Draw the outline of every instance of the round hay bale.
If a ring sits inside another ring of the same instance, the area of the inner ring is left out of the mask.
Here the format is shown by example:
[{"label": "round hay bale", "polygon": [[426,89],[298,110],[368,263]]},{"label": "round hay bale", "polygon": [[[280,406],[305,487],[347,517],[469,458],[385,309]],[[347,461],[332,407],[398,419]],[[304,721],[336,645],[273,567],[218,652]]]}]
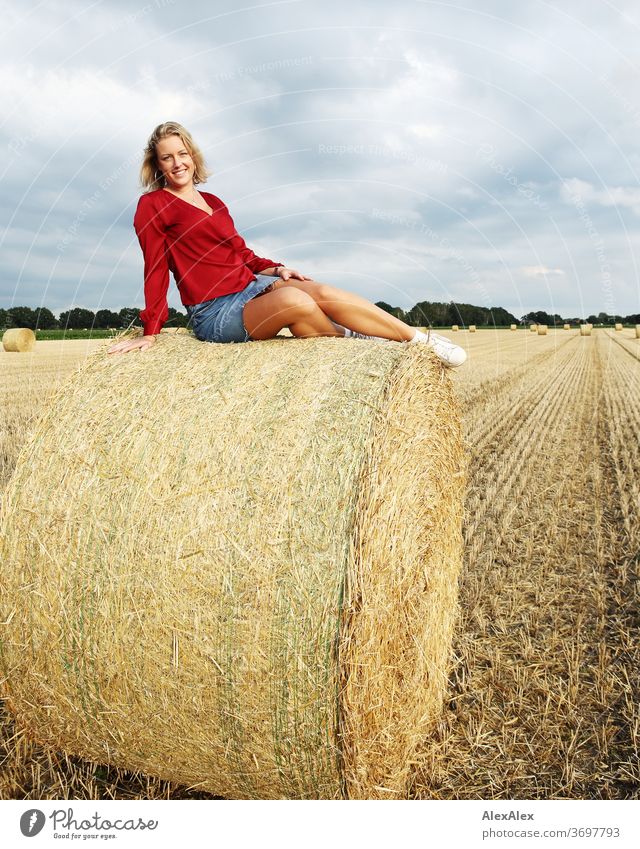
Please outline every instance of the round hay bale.
[{"label": "round hay bale", "polygon": [[530,327],[530,332],[537,332],[537,325],[535,324],[531,324]]},{"label": "round hay bale", "polygon": [[547,325],[542,324],[538,324],[537,327],[537,331],[538,335],[547,335]]},{"label": "round hay bale", "polygon": [[6,492],[0,526],[0,560],[2,570],[0,675],[11,711],[37,741],[83,758],[143,772],[230,798],[404,798],[444,702],[462,556],[462,516],[467,464],[457,405],[450,378],[427,346],[345,339],[278,339],[246,344],[203,344],[188,335],[163,334],[144,355],[110,357],[99,347],[60,388],[24,445]]},{"label": "round hay bale", "polygon": [[587,324],[584,324],[580,325],[580,335],[583,336],[590,336],[591,334],[591,325]]},{"label": "round hay bale", "polygon": [[476,332],[476,326],[474,323],[473,325],[469,325],[469,332]]},{"label": "round hay bale", "polygon": [[621,323],[615,323],[615,331],[619,332],[623,330],[623,324]]},{"label": "round hay bale", "polygon": [[457,324],[453,324],[451,329],[453,330],[451,331],[457,331],[459,330],[459,326]]},{"label": "round hay bale", "polygon": [[640,324],[636,324],[635,327],[635,338],[640,338]]},{"label": "round hay bale", "polygon": [[564,330],[568,330],[571,329],[570,324],[566,323],[562,325]]},{"label": "round hay bale", "polygon": [[511,324],[510,326],[510,330],[512,331],[516,331],[517,329],[517,325],[515,324]]},{"label": "round hay bale", "polygon": [[34,331],[28,328],[12,328],[5,331],[2,337],[2,341],[3,347],[6,352],[28,352],[34,349],[36,342],[36,337]]}]

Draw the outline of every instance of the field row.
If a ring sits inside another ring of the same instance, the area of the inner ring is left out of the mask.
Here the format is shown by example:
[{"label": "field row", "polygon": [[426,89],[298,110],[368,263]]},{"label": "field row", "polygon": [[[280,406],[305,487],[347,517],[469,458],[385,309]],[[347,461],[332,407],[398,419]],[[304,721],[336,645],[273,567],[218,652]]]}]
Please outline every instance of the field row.
[{"label": "field row", "polygon": [[[447,798],[490,798],[627,797],[638,791],[638,649],[637,546],[638,519],[631,478],[637,466],[637,437],[629,448],[630,428],[638,427],[636,402],[629,418],[628,397],[640,398],[640,372],[618,341],[597,334],[575,339],[551,352],[542,352],[532,369],[515,368],[500,381],[500,392],[476,395],[464,413],[472,460],[465,532],[467,547],[461,594],[462,619],[459,626],[449,708],[438,729],[438,745],[429,749],[429,765],[416,786],[416,796]],[[615,480],[608,459],[617,456]],[[623,519],[630,529],[621,534]]]}]

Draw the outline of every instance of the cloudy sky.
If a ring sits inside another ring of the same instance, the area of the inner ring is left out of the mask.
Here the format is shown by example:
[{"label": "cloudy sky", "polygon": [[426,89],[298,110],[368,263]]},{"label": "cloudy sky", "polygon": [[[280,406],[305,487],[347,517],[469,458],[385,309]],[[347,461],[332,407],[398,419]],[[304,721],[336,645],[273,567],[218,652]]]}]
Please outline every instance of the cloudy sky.
[{"label": "cloudy sky", "polygon": [[[201,147],[213,174],[202,188],[224,199],[243,238],[257,254],[275,259],[318,279],[406,309],[422,299],[507,307],[518,317],[535,308],[570,316],[639,312],[640,129],[640,5],[637,0],[433,2],[426,0],[289,0],[255,3],[104,0],[93,2],[2,2],[0,92],[2,111],[0,306],[48,306],[56,314],[75,305],[92,309],[143,306],[143,259],[132,224],[143,148],[155,125],[170,119],[184,124]],[[168,304],[180,308],[178,292],[172,280]]]}]

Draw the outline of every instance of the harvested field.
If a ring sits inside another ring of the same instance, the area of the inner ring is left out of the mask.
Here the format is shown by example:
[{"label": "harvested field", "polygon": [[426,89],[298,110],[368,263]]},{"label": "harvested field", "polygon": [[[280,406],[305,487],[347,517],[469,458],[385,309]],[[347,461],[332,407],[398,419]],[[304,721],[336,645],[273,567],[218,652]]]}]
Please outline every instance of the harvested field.
[{"label": "harvested field", "polygon": [[[638,798],[640,727],[637,669],[640,665],[638,595],[640,538],[638,469],[640,464],[640,343],[633,328],[621,331],[594,329],[590,337],[551,328],[546,336],[487,330],[461,337],[470,359],[452,375],[463,412],[465,434],[471,455],[460,613],[454,645],[455,656],[445,711],[433,738],[423,742],[429,766],[413,779],[412,798]],[[32,745],[4,714],[0,734],[0,798],[201,798],[207,796],[168,783],[81,761]],[[51,389],[100,342],[39,342],[36,350],[11,361],[9,354],[0,353],[3,394],[2,483],[11,472],[28,423],[40,412]]]}]

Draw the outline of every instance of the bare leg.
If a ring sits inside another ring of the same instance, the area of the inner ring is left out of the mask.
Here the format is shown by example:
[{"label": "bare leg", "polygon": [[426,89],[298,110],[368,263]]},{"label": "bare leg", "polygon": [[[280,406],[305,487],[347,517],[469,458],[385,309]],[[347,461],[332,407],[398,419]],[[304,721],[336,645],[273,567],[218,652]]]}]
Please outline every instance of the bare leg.
[{"label": "bare leg", "polygon": [[314,312],[289,323],[288,327],[293,335],[300,338],[319,336],[343,336],[342,331],[337,330],[335,326],[319,306]]},{"label": "bare leg", "polygon": [[358,295],[317,281],[302,281],[294,279],[276,281],[274,289],[281,290],[288,286],[300,289],[310,295],[327,316],[343,326],[360,333],[401,341],[408,341],[414,338],[415,329]]},{"label": "bare leg", "polygon": [[289,287],[265,293],[250,300],[243,308],[243,323],[252,340],[263,340],[273,338],[284,327],[289,327],[294,336],[335,336],[340,337],[344,334],[336,327],[310,295],[299,289]]}]

